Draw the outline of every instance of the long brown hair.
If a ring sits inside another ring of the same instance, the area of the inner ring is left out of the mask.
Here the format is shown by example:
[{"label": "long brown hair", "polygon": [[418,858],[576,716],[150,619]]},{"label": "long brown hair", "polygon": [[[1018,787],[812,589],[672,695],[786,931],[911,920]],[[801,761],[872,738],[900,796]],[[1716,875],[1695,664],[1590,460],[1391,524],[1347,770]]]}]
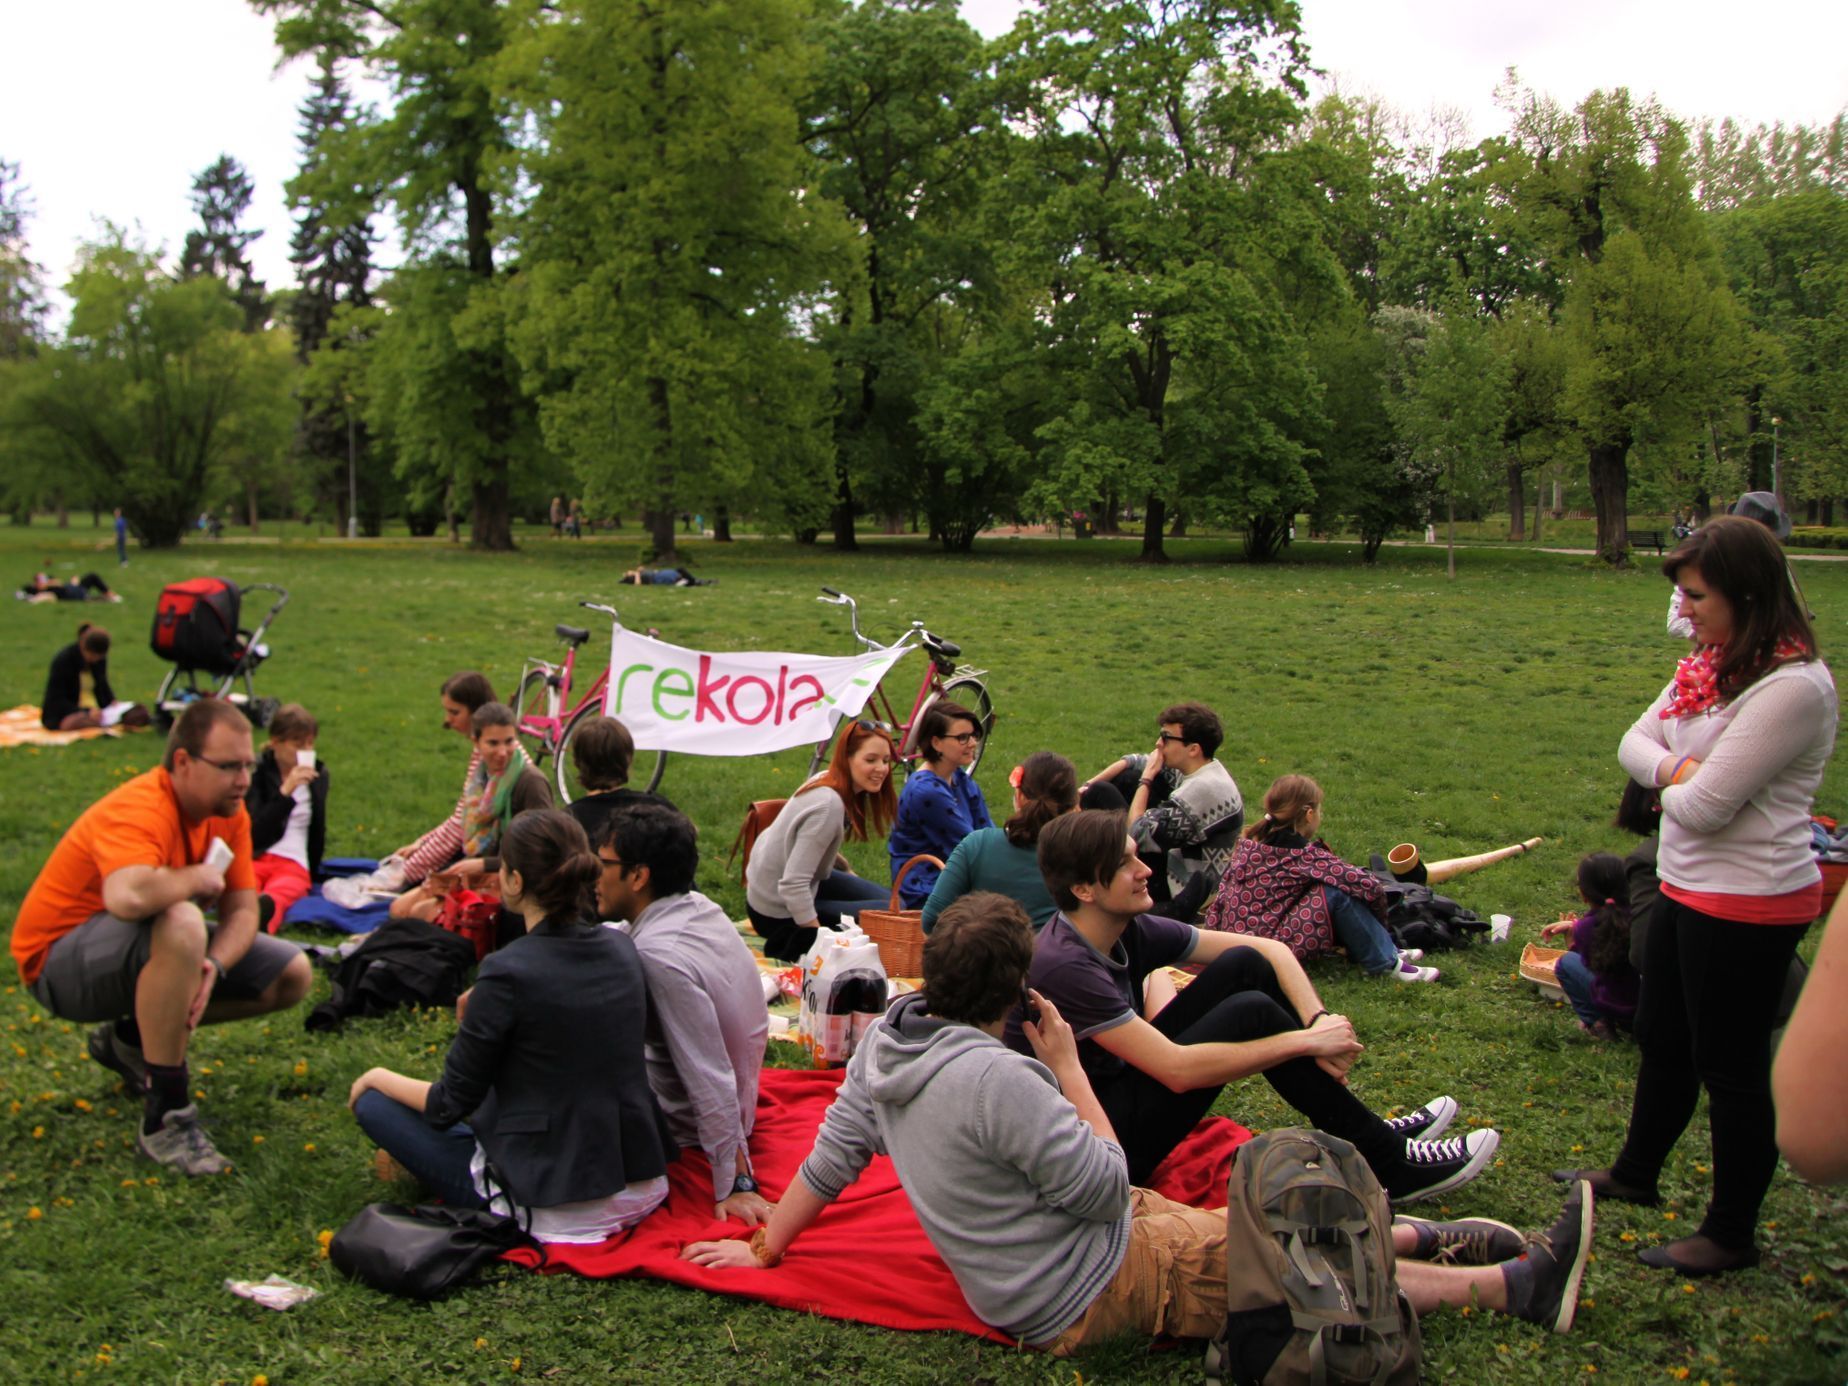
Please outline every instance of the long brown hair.
[{"label": "long brown hair", "polygon": [[[1675,583],[1682,568],[1691,568],[1732,607],[1732,634],[1719,656],[1714,682],[1722,700],[1730,701],[1763,676],[1785,663],[1805,662],[1820,656],[1815,634],[1793,584],[1784,552],[1772,532],[1756,521],[1733,515],[1713,518],[1677,546],[1663,562],[1662,572]],[[1804,654],[1779,658],[1776,653],[1779,642],[1787,640],[1802,646]]]},{"label": "long brown hair", "polygon": [[1042,751],[1031,754],[1022,764],[1018,788],[1023,800],[1022,807],[1003,824],[1003,831],[1009,843],[1022,848],[1035,846],[1044,827],[1056,818],[1075,809],[1077,802],[1077,779],[1074,764],[1058,753]]},{"label": "long brown hair", "polygon": [[1299,831],[1299,824],[1309,809],[1319,807],[1323,801],[1323,793],[1318,783],[1307,775],[1289,774],[1276,778],[1264,795],[1264,816],[1244,830],[1244,838],[1267,842],[1276,836]]},{"label": "long brown hair", "polygon": [[797,791],[797,795],[826,786],[834,790],[845,805],[848,839],[863,842],[870,834],[885,837],[896,814],[896,797],[890,772],[876,795],[858,790],[853,783],[849,763],[852,756],[864,743],[876,737],[884,742],[896,768],[897,752],[891,737],[885,730],[862,721],[853,721],[837,743],[827,770]]}]

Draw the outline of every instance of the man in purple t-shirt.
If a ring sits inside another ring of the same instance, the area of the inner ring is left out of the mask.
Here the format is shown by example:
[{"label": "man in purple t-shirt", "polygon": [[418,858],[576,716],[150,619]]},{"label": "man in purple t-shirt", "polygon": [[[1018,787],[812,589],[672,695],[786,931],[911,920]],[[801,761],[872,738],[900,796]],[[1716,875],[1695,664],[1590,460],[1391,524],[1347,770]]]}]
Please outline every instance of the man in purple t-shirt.
[{"label": "man in purple t-shirt", "polygon": [[[1484,1127],[1462,1138],[1438,1139],[1458,1111],[1455,1100],[1443,1096],[1390,1123],[1374,1114],[1346,1087],[1346,1074],[1361,1050],[1349,1019],[1329,1013],[1289,948],[1273,940],[1212,932],[1150,914],[1149,867],[1140,861],[1123,814],[1083,810],[1058,818],[1041,832],[1038,862],[1059,910],[1037,936],[1029,985],[1052,1000],[1078,1037],[1081,1062],[1124,1145],[1132,1182],[1141,1185],[1209,1109],[1225,1084],[1258,1072],[1313,1126],[1356,1145],[1396,1204],[1434,1196],[1474,1179],[1495,1156],[1500,1134]],[[1179,993],[1161,968],[1182,963],[1206,963],[1204,971]],[[1007,1043],[1025,1052],[1018,1013],[1008,1022]]]}]

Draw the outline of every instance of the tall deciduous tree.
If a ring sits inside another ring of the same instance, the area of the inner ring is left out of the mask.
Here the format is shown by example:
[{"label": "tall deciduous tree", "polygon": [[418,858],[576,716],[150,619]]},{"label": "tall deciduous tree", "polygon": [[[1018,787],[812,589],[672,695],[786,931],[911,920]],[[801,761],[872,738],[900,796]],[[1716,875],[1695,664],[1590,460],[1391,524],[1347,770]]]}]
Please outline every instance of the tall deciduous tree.
[{"label": "tall deciduous tree", "polygon": [[1281,225],[1254,187],[1265,157],[1297,114],[1306,56],[1299,47],[1295,6],[1263,2],[1234,7],[1207,0],[1052,0],[1018,20],[1000,67],[1014,123],[1027,137],[1009,175],[1012,249],[1020,269],[1046,285],[1045,332],[1060,365],[1063,412],[1042,429],[1050,485],[1067,503],[1116,494],[1141,499],[1144,560],[1160,560],[1169,505],[1184,495],[1243,523],[1257,556],[1268,556],[1285,531],[1289,509],[1311,498],[1302,437],[1318,396],[1304,341],[1277,293],[1278,261],[1299,249],[1304,228]]},{"label": "tall deciduous tree", "polygon": [[827,358],[802,330],[831,269],[844,264],[845,223],[827,199],[807,189],[797,104],[808,80],[805,11],[799,0],[718,0],[702,5],[662,5],[650,0],[572,0],[534,34],[525,56],[537,139],[530,166],[538,190],[518,230],[524,255],[514,341],[539,397],[544,436],[608,497],[638,501],[646,508],[658,560],[673,560],[679,511],[758,500],[762,510],[804,528],[828,514],[829,398]]},{"label": "tall deciduous tree", "polygon": [[[355,59],[390,88],[394,101],[389,111],[355,123],[351,138],[340,141],[339,175],[354,185],[377,189],[394,202],[413,260],[454,276],[461,291],[433,298],[469,321],[451,324],[460,387],[475,404],[470,417],[482,433],[480,445],[458,461],[456,475],[470,502],[472,544],[493,550],[512,547],[510,469],[531,413],[510,363],[504,334],[505,314],[493,301],[505,286],[496,232],[510,205],[515,113],[502,88],[508,47],[528,25],[530,8],[486,0],[250,0],[259,11],[277,17],[277,40],[285,54]],[[423,425],[428,435],[442,431],[442,419]]]}]

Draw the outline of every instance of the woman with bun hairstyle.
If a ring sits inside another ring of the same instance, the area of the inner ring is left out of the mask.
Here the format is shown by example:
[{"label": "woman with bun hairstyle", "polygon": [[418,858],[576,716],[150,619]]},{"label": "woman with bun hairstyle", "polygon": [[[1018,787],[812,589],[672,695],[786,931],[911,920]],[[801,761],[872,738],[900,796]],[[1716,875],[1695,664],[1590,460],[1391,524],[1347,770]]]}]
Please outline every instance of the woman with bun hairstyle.
[{"label": "woman with bun hairstyle", "polygon": [[1000,827],[981,828],[962,839],[954,849],[923,907],[922,928],[928,934],[943,910],[962,896],[979,891],[995,892],[1018,901],[1026,911],[1036,933],[1057,910],[1038,865],[1037,848],[1040,832],[1048,823],[1077,807],[1076,769],[1067,758],[1049,751],[1033,753],[1010,773],[1014,814]]},{"label": "woman with bun hairstyle", "polygon": [[541,1242],[595,1242],[633,1226],[666,1199],[666,1160],[658,1109],[648,1086],[643,1057],[646,992],[641,967],[631,939],[596,922],[595,889],[601,868],[581,827],[563,811],[539,810],[516,816],[502,841],[501,881],[504,903],[523,917],[527,933],[483,960],[438,1081],[432,1084],[379,1067],[367,1071],[353,1083],[349,1103],[365,1132],[430,1191],[456,1207],[484,1207],[518,1216]]},{"label": "woman with bun hairstyle", "polygon": [[751,848],[746,892],[747,912],[754,929],[765,939],[765,953],[776,960],[795,961],[812,945],[820,927],[837,928],[842,918],[856,916],[862,908],[885,906],[891,891],[854,873],[839,851],[846,840],[864,841],[887,833],[895,814],[895,796],[889,780],[896,750],[886,731],[866,721],[853,721],[837,743],[828,768],[797,791]]},{"label": "woman with bun hairstyle", "polygon": [[1321,830],[1323,793],[1318,783],[1305,775],[1282,775],[1265,794],[1263,818],[1246,828],[1214,897],[1202,915],[1199,927],[1274,939],[1285,944],[1300,961],[1333,951],[1338,943],[1367,974],[1411,983],[1436,982],[1439,969],[1419,966],[1422,954],[1400,951],[1383,923],[1384,889],[1379,879],[1341,859],[1315,836]]},{"label": "woman with bun hairstyle", "polygon": [[1811,844],[1810,807],[1835,743],[1838,709],[1836,690],[1776,539],[1760,522],[1729,516],[1710,520],[1665,558],[1662,571],[1682,592],[1680,612],[1690,620],[1695,648],[1622,740],[1618,759],[1634,780],[1660,789],[1661,809],[1657,864],[1662,897],[1648,932],[1635,1030],[1642,1055],[1626,1142],[1609,1168],[1584,1172],[1598,1197],[1647,1204],[1659,1202],[1659,1175],[1706,1088],[1709,1100],[1713,1187],[1705,1218],[1693,1235],[1639,1251],[1641,1261],[1689,1278],[1756,1265],[1755,1228],[1778,1159],[1770,1081],[1770,1038],[1792,956],[1821,905],[1821,876]]}]

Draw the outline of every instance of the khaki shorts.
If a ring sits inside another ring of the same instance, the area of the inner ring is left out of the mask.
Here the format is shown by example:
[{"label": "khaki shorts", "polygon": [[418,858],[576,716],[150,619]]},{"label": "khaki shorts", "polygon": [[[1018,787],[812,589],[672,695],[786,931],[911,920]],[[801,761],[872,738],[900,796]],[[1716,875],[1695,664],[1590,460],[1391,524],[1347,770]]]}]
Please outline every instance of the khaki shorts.
[{"label": "khaki shorts", "polygon": [[1047,1352],[1062,1357],[1091,1344],[1122,1335],[1210,1338],[1223,1328],[1227,1303],[1226,1211],[1206,1211],[1176,1203],[1146,1189],[1133,1188],[1129,1247],[1117,1274],[1077,1321],[1046,1347]]},{"label": "khaki shorts", "polygon": [[[136,981],[151,952],[151,926],[145,921],[127,921],[103,911],[57,940],[49,951],[39,977],[29,987],[35,998],[56,1016],[67,1020],[85,1022],[114,1020],[134,1015]],[[295,945],[259,932],[242,960],[226,971],[213,990],[215,998],[251,1000],[264,991],[302,952]],[[208,934],[215,934],[217,925],[210,925]]]}]

